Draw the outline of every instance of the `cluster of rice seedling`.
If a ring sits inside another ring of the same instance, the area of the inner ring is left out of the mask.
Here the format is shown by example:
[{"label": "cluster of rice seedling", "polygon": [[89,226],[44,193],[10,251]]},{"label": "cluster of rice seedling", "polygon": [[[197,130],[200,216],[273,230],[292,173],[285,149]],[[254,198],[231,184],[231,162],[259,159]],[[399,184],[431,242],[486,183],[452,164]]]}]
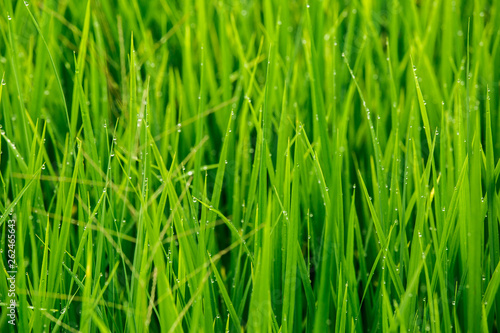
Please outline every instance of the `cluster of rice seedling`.
[{"label": "cluster of rice seedling", "polygon": [[0,136],[0,332],[55,332],[498,332],[500,307],[500,257],[498,176],[500,172],[500,3],[495,0],[259,0],[132,0],[40,1],[0,0]]}]

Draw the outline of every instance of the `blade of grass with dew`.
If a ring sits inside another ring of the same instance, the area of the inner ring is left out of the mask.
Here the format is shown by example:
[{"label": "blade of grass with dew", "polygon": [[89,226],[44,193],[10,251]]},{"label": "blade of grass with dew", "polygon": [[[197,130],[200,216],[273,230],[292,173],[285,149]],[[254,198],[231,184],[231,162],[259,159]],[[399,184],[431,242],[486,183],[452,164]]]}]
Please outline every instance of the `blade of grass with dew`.
[{"label": "blade of grass with dew", "polygon": [[[486,175],[487,183],[486,187],[488,198],[488,235],[489,233],[488,241],[488,245],[490,252],[490,258],[492,265],[490,266],[493,280],[495,265],[492,263],[500,262],[500,251],[498,225],[496,222],[498,214],[498,207],[494,204],[497,200],[496,181],[494,174],[495,167],[494,166],[494,149],[492,135],[492,124],[490,108],[490,101],[489,88],[487,88],[486,103]],[[495,306],[497,314],[500,312],[500,299],[497,299]]]},{"label": "blade of grass with dew", "polygon": [[229,312],[232,321],[236,330],[239,331],[241,328],[241,324],[237,314],[229,296],[229,295],[225,287],[221,277],[211,257],[209,257],[210,263],[220,290]]}]

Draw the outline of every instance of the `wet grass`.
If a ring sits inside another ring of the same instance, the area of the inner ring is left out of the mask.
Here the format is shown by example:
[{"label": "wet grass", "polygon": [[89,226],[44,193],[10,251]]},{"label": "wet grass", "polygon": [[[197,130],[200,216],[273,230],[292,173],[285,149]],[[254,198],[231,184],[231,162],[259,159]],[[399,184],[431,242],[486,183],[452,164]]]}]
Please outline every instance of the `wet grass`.
[{"label": "wet grass", "polygon": [[[0,119],[1,129],[0,228],[2,253],[0,287],[0,331],[39,332],[75,331],[90,332],[325,332],[406,331],[459,332],[498,331],[500,268],[498,176],[500,172],[499,92],[500,72],[500,8],[497,1],[473,0],[308,1],[119,1],[0,1]],[[9,275],[13,274],[7,260],[9,224],[16,220],[16,327],[9,324]]]}]

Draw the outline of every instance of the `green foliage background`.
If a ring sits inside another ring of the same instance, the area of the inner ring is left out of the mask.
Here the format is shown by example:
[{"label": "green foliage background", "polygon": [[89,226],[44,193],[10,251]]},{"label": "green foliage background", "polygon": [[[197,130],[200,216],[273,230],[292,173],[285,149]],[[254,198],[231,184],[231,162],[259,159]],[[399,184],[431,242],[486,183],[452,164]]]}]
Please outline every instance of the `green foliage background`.
[{"label": "green foliage background", "polygon": [[[496,0],[359,0],[305,1],[152,0],[24,1],[0,0],[0,116],[1,132],[0,225],[2,256],[0,278],[0,330],[26,332],[242,332],[333,332],[404,331],[461,332],[498,331],[500,269],[498,181],[500,148],[500,3]],[[8,220],[16,220],[16,326],[9,325],[8,308]]]}]

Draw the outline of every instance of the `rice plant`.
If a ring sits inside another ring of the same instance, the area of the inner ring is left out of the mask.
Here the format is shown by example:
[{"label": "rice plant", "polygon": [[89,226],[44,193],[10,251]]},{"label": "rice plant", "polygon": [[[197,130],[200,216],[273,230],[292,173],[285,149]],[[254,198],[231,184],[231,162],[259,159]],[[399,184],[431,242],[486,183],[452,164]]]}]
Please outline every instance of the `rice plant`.
[{"label": "rice plant", "polygon": [[497,332],[500,328],[500,257],[498,176],[500,172],[500,2],[493,0],[239,0],[129,0],[41,1],[0,0],[0,235],[0,332],[38,332]]}]

